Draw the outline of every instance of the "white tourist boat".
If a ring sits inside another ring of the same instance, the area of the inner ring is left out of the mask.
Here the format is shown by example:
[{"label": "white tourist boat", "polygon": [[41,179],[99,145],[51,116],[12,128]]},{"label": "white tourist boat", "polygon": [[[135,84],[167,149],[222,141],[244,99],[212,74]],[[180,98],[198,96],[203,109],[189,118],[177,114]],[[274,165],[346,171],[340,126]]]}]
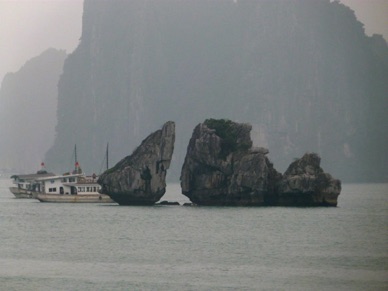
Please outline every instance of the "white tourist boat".
[{"label": "white tourist boat", "polygon": [[57,176],[47,177],[41,178],[37,180],[41,185],[41,191],[36,195],[36,199],[42,202],[71,203],[115,203],[108,195],[99,193],[101,187],[97,182],[97,175],[87,176],[85,174],[76,172]]},{"label": "white tourist boat", "polygon": [[[77,159],[77,149],[75,145],[74,151],[75,161],[75,167],[73,172],[51,177],[44,177],[37,180],[41,186],[40,191],[35,197],[41,202],[72,203],[115,203],[108,195],[100,193],[101,187],[97,182],[98,177],[94,174],[92,176],[88,176],[83,173]],[[106,153],[106,157],[107,169],[108,167],[108,147],[107,145]]]},{"label": "white tourist boat", "polygon": [[47,172],[44,168],[44,163],[41,163],[42,169],[32,174],[22,174],[12,175],[11,178],[13,181],[14,186],[9,188],[16,198],[35,198],[37,194],[40,190],[41,184],[37,180],[37,179],[55,176],[55,174]]},{"label": "white tourist boat", "polygon": [[[21,175],[13,175],[14,182],[15,186],[10,188],[10,191],[14,194],[16,198],[35,198],[42,202],[52,202],[83,203],[112,203],[114,202],[108,195],[100,193],[101,187],[97,182],[98,177],[94,174],[90,176],[85,175],[82,171],[77,160],[77,156],[76,145],[74,149],[75,161],[75,167],[73,171],[62,175],[57,175],[52,173],[48,173],[44,168],[44,163],[41,164],[42,169],[35,174]],[[108,147],[107,149],[106,157],[108,166]]]}]

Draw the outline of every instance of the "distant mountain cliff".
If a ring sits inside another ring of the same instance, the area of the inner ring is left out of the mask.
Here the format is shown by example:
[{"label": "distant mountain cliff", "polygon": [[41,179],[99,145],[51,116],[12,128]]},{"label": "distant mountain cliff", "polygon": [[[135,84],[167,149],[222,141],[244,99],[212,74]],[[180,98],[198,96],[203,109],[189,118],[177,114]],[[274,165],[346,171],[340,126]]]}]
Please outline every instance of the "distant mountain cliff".
[{"label": "distant mountain cliff", "polygon": [[57,120],[56,114],[57,104],[57,86],[60,74],[62,73],[63,64],[66,57],[65,51],[53,49],[48,49],[38,56],[31,59],[18,71],[14,73],[8,73],[4,78],[1,84],[0,97],[0,171],[25,172],[35,171],[40,169],[40,164],[43,160],[46,152],[53,145]]},{"label": "distant mountain cliff", "polygon": [[269,156],[277,169],[284,170],[291,161],[309,151],[317,152],[325,163],[322,167],[343,181],[380,181],[388,179],[388,155],[384,154],[388,146],[387,124],[388,68],[388,45],[381,36],[366,37],[362,23],[357,21],[353,11],[338,2],[293,0],[221,1],[200,0],[194,1],[167,0],[99,1],[85,0],[82,37],[78,48],[65,61],[64,72],[59,83],[58,123],[55,142],[47,154],[47,163],[57,169],[66,170],[73,146],[77,144],[81,165],[85,171],[100,172],[106,143],[110,144],[111,165],[130,153],[142,139],[169,119],[176,122],[176,141],[174,155],[169,175],[172,180],[178,178],[189,139],[195,126],[205,118],[227,118],[240,122],[247,122],[253,125],[252,137],[256,145],[270,148]]}]

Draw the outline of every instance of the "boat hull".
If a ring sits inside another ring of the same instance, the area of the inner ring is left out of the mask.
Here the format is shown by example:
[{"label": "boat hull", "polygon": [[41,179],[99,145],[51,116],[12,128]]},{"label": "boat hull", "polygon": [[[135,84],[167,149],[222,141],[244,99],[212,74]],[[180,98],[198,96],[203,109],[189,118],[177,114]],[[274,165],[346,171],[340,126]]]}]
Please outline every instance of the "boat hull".
[{"label": "boat hull", "polygon": [[15,197],[15,198],[20,199],[29,199],[36,198],[36,192],[31,191],[23,189],[21,189],[17,187],[11,187],[9,188],[11,192],[12,193],[13,193]]},{"label": "boat hull", "polygon": [[114,202],[108,195],[102,194],[84,194],[70,195],[48,194],[40,193],[35,197],[41,202],[62,203],[114,203]]}]

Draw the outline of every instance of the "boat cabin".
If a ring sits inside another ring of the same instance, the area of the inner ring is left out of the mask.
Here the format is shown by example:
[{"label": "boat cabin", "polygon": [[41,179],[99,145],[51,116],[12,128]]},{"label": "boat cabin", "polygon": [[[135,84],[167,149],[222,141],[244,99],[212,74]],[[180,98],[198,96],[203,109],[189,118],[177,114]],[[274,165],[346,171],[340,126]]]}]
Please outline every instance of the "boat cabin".
[{"label": "boat cabin", "polygon": [[31,191],[35,191],[39,192],[41,191],[40,187],[40,183],[36,182],[36,180],[49,177],[55,176],[55,174],[40,170],[33,174],[28,174],[12,175],[11,177],[13,180],[13,184],[15,184],[16,185],[18,189],[22,189]]},{"label": "boat cabin", "polygon": [[83,174],[67,174],[63,175],[38,179],[42,186],[42,192],[48,194],[72,195],[83,194],[98,194],[101,187],[97,182],[97,176],[86,176]]}]

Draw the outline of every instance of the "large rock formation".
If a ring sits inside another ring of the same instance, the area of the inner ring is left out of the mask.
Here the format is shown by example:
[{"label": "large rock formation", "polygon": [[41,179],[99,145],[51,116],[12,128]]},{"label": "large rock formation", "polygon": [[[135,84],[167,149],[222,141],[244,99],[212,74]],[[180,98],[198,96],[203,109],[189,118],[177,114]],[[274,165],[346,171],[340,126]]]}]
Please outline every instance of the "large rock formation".
[{"label": "large rock formation", "polygon": [[247,124],[240,124],[226,120],[219,120],[209,119],[195,128],[187,149],[187,153],[181,174],[181,181],[182,193],[195,203],[201,205],[263,205],[271,203],[272,196],[277,182],[281,177],[266,156],[268,150],[261,148],[252,148],[252,141],[250,137],[251,125]]},{"label": "large rock formation", "polygon": [[163,125],[162,129],[158,130],[147,137],[133,153],[122,160],[113,167],[105,172],[99,177],[98,182],[102,187],[102,192],[110,196],[113,200],[121,205],[151,205],[158,201],[165,193],[166,185],[165,179],[172,157],[175,139],[175,122],[169,121]]},{"label": "large rock formation", "polygon": [[293,205],[310,206],[337,206],[337,199],[341,190],[341,181],[333,178],[330,174],[324,172],[320,166],[320,157],[314,153],[306,153],[302,158],[295,161],[290,165],[284,174],[282,179],[278,186],[278,192],[277,205]]},{"label": "large rock formation", "polygon": [[252,147],[252,141],[250,137],[251,126],[247,124],[241,124],[226,120],[217,120],[209,119],[196,126],[188,146],[185,160],[181,174],[181,181],[182,193],[195,203],[199,205],[230,205],[253,206],[273,205],[290,206],[336,206],[338,196],[341,190],[341,184],[339,180],[334,179],[320,168],[320,157],[316,154],[307,154],[291,164],[283,176],[275,170],[272,164],[266,156],[268,149]]},{"label": "large rock formation", "polygon": [[252,140],[271,149],[271,159],[283,173],[291,161],[307,149],[319,153],[326,162],[328,171],[349,181],[387,181],[388,173],[388,137],[386,133],[388,94],[388,46],[381,36],[368,37],[352,11],[338,1],[322,0],[309,1],[299,0],[228,0],[224,1],[204,0],[199,1],[159,0],[104,1],[84,0],[84,7],[82,34],[78,48],[67,58],[59,84],[58,122],[55,143],[47,155],[46,163],[56,172],[67,171],[69,151],[77,141],[85,172],[92,172],[99,169],[106,142],[110,140],[110,161],[117,162],[127,154],[127,149],[139,146],[145,132],[150,132],[165,121],[166,116],[178,124],[177,133],[180,138],[175,145],[174,154],[175,161],[169,170],[169,177],[178,180],[188,141],[195,126],[209,116],[243,121],[252,124]]}]

